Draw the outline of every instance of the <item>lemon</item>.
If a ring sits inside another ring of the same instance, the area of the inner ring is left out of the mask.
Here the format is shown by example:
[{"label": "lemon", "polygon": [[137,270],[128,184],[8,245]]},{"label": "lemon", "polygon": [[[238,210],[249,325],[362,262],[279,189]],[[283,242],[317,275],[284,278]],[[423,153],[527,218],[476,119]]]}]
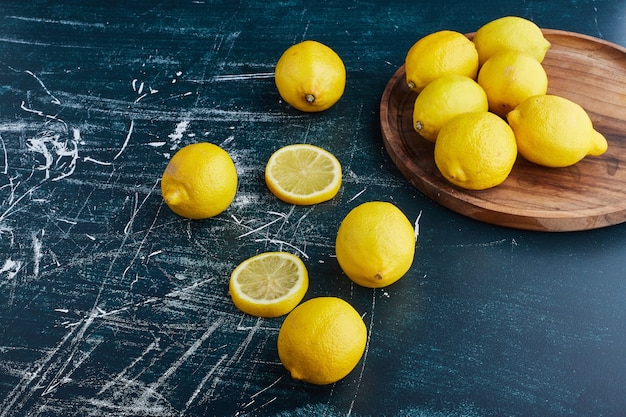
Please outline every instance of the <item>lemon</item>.
[{"label": "lemon", "polygon": [[540,28],[532,21],[516,16],[507,16],[493,20],[480,27],[475,34],[473,41],[476,47],[479,58],[479,63],[481,66],[492,56],[499,52],[514,50],[528,53],[541,63],[551,45],[549,41],[545,38]]},{"label": "lemon", "polygon": [[482,190],[501,184],[509,175],[516,159],[517,151],[515,137],[512,130],[504,120],[491,112],[468,112],[455,117],[442,127],[435,144],[434,157],[436,165],[443,176],[453,184],[466,189],[475,190]]},{"label": "lemon", "polygon": [[336,238],[336,255],[339,265],[347,276],[354,282],[362,286],[373,288],[385,287],[395,282],[405,275],[411,266],[414,258],[416,238],[413,226],[401,210],[391,203],[379,201],[370,201],[353,208],[345,217],[340,224]]},{"label": "lemon", "polygon": [[181,216],[192,219],[202,219],[215,216],[228,208],[234,198],[237,189],[238,177],[234,163],[229,154],[219,146],[209,143],[203,142],[188,145],[177,151],[171,159],[162,175],[161,182],[162,195],[165,202],[172,211]]},{"label": "lemon", "polygon": [[235,306],[245,313],[260,317],[277,317],[288,313],[301,301],[307,291],[309,282],[307,269],[301,259],[295,255],[285,252],[265,252],[247,259],[239,264],[232,272],[229,283],[229,291]]},{"label": "lemon", "polygon": [[336,297],[319,297],[308,300],[296,307],[285,319],[279,331],[277,342],[278,354],[282,363],[294,379],[320,385],[333,383],[345,377],[353,370],[360,360],[364,352],[367,338],[367,329],[360,315],[348,302]]},{"label": "lemon", "polygon": [[442,126],[453,117],[464,112],[475,111],[488,111],[487,95],[481,86],[469,77],[455,74],[439,77],[427,85],[419,94],[414,103],[413,118],[413,127],[424,138],[434,142]]},{"label": "lemon", "polygon": [[344,63],[337,53],[327,46],[317,41],[307,40],[289,47],[278,60],[275,70],[275,83],[281,97],[292,106],[302,111],[309,112],[318,112],[328,109],[340,99],[344,92],[346,81],[346,71]]},{"label": "lemon", "polygon": [[342,171],[340,163],[334,155],[319,147],[308,144],[292,144],[279,149],[271,155],[266,165],[265,174],[266,183],[271,192],[280,199],[291,204],[304,205],[312,205],[332,199],[337,194],[342,182]]},{"label": "lemon", "polygon": [[502,117],[512,110],[529,97],[546,94],[548,85],[548,77],[542,65],[530,55],[517,51],[506,51],[494,55],[485,62],[478,73],[478,82],[483,88],[486,93],[489,104],[489,110]]},{"label": "lemon", "polygon": [[412,45],[407,54],[405,60],[406,81],[412,90],[419,92],[430,82],[444,75],[453,74],[465,75],[470,78],[475,78],[478,68],[478,55],[474,43],[461,33],[448,30],[442,30],[425,36]]},{"label": "lemon", "polygon": [[604,136],[595,130],[587,113],[580,105],[568,99],[554,95],[543,95],[529,98],[508,114],[507,119],[515,134],[520,154],[528,160],[537,164],[552,167],[563,167],[572,165],[578,162],[588,155],[595,156],[603,154],[608,149],[608,144]]}]

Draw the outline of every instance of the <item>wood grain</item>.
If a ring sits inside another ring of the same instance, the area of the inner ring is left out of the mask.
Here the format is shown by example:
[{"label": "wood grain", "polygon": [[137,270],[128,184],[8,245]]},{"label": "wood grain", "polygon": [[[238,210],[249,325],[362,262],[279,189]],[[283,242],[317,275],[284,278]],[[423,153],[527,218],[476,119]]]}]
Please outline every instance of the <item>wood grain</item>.
[{"label": "wood grain", "polygon": [[433,157],[434,145],[419,136],[412,127],[412,109],[416,95],[406,86],[404,66],[399,68],[388,83],[382,97],[380,109],[382,135],[386,149],[394,163],[416,188],[435,201],[459,213],[484,222],[515,228],[542,231],[571,231],[593,229],[614,225],[626,221],[626,109],[626,48],[593,37],[564,31],[545,29],[544,34],[552,45],[543,62],[549,81],[548,93],[562,96],[581,104],[589,114],[596,129],[605,135],[609,143],[608,151],[600,157],[588,157],[574,166],[559,169],[542,167],[531,163],[519,156],[510,175],[504,183],[491,189],[479,191],[464,190],[451,184],[442,177],[435,165]]}]

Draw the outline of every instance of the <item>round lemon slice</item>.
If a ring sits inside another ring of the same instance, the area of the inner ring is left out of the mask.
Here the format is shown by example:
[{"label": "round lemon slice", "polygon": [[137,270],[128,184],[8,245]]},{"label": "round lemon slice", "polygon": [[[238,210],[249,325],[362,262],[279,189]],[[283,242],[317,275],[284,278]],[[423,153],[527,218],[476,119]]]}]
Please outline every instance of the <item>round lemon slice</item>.
[{"label": "round lemon slice", "polygon": [[323,149],[309,144],[293,144],[278,149],[268,160],[265,171],[265,180],[268,187],[275,196],[288,203],[299,205],[310,205],[320,203],[331,199],[338,193],[342,180],[342,172],[341,165],[335,156]]},{"label": "round lemon slice", "polygon": [[245,313],[259,317],[278,317],[288,313],[297,306],[304,296],[308,288],[308,272],[303,262],[298,256],[285,252],[265,252],[247,259],[238,265],[233,271],[230,278],[229,287],[230,294],[235,306]]}]

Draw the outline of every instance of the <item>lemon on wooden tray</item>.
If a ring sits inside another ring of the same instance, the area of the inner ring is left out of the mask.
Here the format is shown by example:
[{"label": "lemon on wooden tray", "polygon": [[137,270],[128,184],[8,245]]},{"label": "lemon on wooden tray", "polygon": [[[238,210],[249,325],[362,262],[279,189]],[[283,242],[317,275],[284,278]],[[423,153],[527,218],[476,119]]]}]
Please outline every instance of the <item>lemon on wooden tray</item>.
[{"label": "lemon on wooden tray", "polygon": [[287,252],[265,252],[247,259],[238,265],[232,272],[229,283],[229,292],[235,306],[245,313],[259,317],[278,317],[289,313],[303,298],[308,288],[309,282],[308,273],[305,265],[299,257]]},{"label": "lemon on wooden tray", "polygon": [[472,111],[488,111],[487,95],[481,86],[472,79],[466,76],[454,74],[450,74],[438,78],[427,85],[419,94],[415,100],[413,114],[413,127],[420,135],[431,142],[435,142],[440,129],[448,120],[461,113]]},{"label": "lemon on wooden tray", "polygon": [[493,55],[486,61],[479,71],[477,81],[485,91],[489,104],[489,110],[502,117],[512,110],[529,97],[546,94],[548,86],[548,77],[542,65],[528,53],[510,50]]},{"label": "lemon on wooden tray", "polygon": [[434,156],[436,165],[441,173],[449,182],[465,189],[480,190],[496,186],[504,182],[510,173],[516,160],[517,152],[516,140],[512,129],[502,118],[490,112],[468,112],[455,117],[442,128],[435,143]]},{"label": "lemon on wooden tray", "polygon": [[364,353],[367,340],[367,329],[360,315],[348,302],[336,297],[318,297],[306,301],[295,308],[285,319],[279,331],[277,342],[279,359],[294,379],[320,385],[330,384],[339,381],[350,373],[357,365]]},{"label": "lemon on wooden tray", "polygon": [[426,35],[413,44],[405,56],[405,64],[406,80],[409,88],[419,93],[427,84],[444,75],[453,74],[463,75],[473,79],[477,75],[478,65],[478,55],[474,43],[461,33],[449,30],[442,30]]},{"label": "lemon on wooden tray", "polygon": [[265,172],[265,180],[268,187],[275,196],[288,203],[299,205],[310,205],[320,203],[332,199],[339,191],[342,181],[342,173],[341,164],[333,154],[317,146],[308,144],[292,144],[280,148],[271,155],[266,165]]},{"label": "lemon on wooden tray", "polygon": [[235,165],[229,154],[219,146],[205,142],[188,145],[177,151],[171,159],[162,175],[161,182],[161,191],[165,202],[172,211],[181,216],[192,219],[201,219],[213,217],[227,209],[234,198],[237,189],[238,177]]},{"label": "lemon on wooden tray", "polygon": [[344,63],[337,53],[329,47],[319,42],[311,40],[307,40],[287,48],[279,59],[275,68],[275,83],[281,97],[289,104],[297,109],[307,112],[318,112],[328,109],[338,101],[344,93],[346,81],[346,71]]},{"label": "lemon on wooden tray", "polygon": [[537,164],[550,167],[563,167],[572,165],[580,161],[586,156],[598,156],[604,153],[608,147],[607,139],[594,128],[591,120],[585,110],[578,104],[568,99],[555,95],[543,95],[529,98],[508,114],[507,119],[515,134],[519,152],[526,159]]},{"label": "lemon on wooden tray", "polygon": [[512,50],[525,52],[534,57],[537,61],[541,63],[551,45],[549,41],[545,38],[540,28],[533,22],[524,18],[515,16],[505,16],[486,23],[477,30],[474,36],[473,41],[476,47],[479,58],[479,64],[482,66],[489,58],[497,53]]},{"label": "lemon on wooden tray", "polygon": [[346,275],[354,282],[365,287],[376,288],[385,287],[397,281],[404,276],[411,266],[414,258],[416,238],[413,226],[401,210],[391,203],[380,201],[370,201],[353,208],[342,221],[337,232],[335,249],[338,263]]}]

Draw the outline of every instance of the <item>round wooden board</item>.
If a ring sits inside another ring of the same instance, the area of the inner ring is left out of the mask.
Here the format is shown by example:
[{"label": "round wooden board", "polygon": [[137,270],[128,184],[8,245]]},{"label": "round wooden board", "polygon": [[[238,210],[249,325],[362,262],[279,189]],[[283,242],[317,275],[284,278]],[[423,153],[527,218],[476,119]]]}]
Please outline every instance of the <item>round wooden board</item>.
[{"label": "round wooden board", "polygon": [[465,190],[454,186],[442,177],[435,164],[433,156],[434,144],[419,136],[412,127],[412,111],[416,94],[406,86],[404,66],[398,69],[385,88],[380,105],[381,126],[384,145],[394,163],[416,188],[433,200],[459,213],[484,222],[520,229],[543,231],[572,231],[594,229],[626,222],[626,48],[588,36],[564,31],[544,29],[545,36],[552,44],[543,62],[549,81],[548,93],[563,96],[581,105],[588,112],[596,129],[606,136],[609,144],[607,152],[599,157],[588,157],[573,166],[565,168],[548,168],[533,164],[519,156],[511,173],[505,182],[488,190],[476,191]]}]

